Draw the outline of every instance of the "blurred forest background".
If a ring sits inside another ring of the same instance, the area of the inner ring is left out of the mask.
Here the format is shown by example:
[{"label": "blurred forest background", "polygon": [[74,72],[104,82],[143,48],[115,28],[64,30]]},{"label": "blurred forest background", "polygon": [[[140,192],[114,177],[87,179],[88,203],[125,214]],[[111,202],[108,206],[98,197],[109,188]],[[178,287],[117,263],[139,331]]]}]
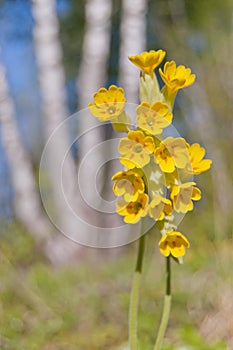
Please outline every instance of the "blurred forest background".
[{"label": "blurred forest background", "polygon": [[[197,179],[204,196],[195,211],[185,216],[180,227],[192,243],[182,266],[173,265],[173,302],[171,318],[164,343],[164,350],[212,350],[233,349],[233,284],[232,271],[233,255],[232,228],[233,164],[232,160],[233,140],[233,0],[121,0],[32,0],[0,0],[0,221],[0,348],[14,350],[73,350],[126,349],[130,283],[134,266],[136,242],[125,247],[106,250],[81,247],[60,234],[50,222],[42,205],[38,187],[39,164],[46,141],[56,127],[70,115],[83,108],[92,100],[92,94],[102,86],[117,84],[125,89],[128,102],[138,103],[139,72],[126,57],[151,49],[164,49],[167,53],[167,60],[173,59],[178,63],[190,67],[197,76],[197,82],[190,88],[180,92],[176,101],[174,124],[182,135],[192,142],[198,142],[208,150],[207,156],[213,160],[212,169]],[[158,238],[150,237],[142,287],[139,324],[141,349],[146,350],[152,347],[161,313],[164,287],[164,262],[157,249]],[[78,195],[74,196],[75,166],[89,148],[106,139],[108,131],[98,128],[98,134],[88,133],[80,144],[74,146],[66,161],[65,178],[69,186],[69,200],[83,206]],[[54,165],[59,159],[55,156],[65,149],[70,137],[67,132],[55,146],[50,155],[50,165],[44,181],[50,181],[53,194],[51,204],[63,226],[72,229],[72,219],[59,199],[61,195],[53,185],[57,175],[54,171]],[[90,212],[84,208],[84,217],[90,217]],[[90,179],[92,166],[87,175],[87,184]],[[79,129],[89,126],[78,125]]]}]

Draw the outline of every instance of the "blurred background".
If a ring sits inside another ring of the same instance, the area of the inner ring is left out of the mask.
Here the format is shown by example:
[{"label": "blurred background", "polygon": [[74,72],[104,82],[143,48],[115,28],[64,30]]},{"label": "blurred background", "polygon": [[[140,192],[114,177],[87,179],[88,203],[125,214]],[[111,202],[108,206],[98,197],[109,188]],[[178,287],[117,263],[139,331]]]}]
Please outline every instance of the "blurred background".
[{"label": "blurred background", "polygon": [[[116,84],[124,88],[128,102],[138,103],[139,70],[128,61],[127,56],[151,49],[164,49],[167,53],[166,59],[190,67],[197,76],[195,85],[178,93],[174,113],[174,125],[190,143],[198,142],[207,149],[207,157],[213,160],[212,169],[196,179],[204,196],[192,213],[186,215],[179,228],[187,236],[192,244],[182,266],[174,264],[172,280],[173,292],[173,307],[164,345],[164,350],[233,349],[232,206],[233,185],[232,181],[233,167],[232,157],[233,143],[233,2],[229,0],[192,1],[188,0],[78,0],[0,0],[0,7],[0,235],[0,348],[14,350],[69,350],[126,349],[129,296],[136,251],[136,242],[120,248],[106,250],[83,247],[64,237],[51,223],[42,205],[39,189],[39,164],[46,141],[58,125],[76,111],[87,107],[94,92],[101,87]],[[157,249],[158,236],[149,235],[141,296],[139,324],[141,349],[150,349],[153,344],[162,309],[164,286],[164,262]],[[49,203],[64,227],[73,227],[72,219],[59,199],[60,194],[54,185],[57,174],[54,170],[56,155],[65,150],[73,132],[91,127],[83,120],[73,129],[66,131],[51,151],[47,172],[42,174],[42,185],[50,184]],[[75,170],[88,149],[111,136],[111,129],[97,127],[95,133],[87,133],[80,143],[74,144],[66,159],[65,176],[70,202],[83,207],[79,194],[73,191],[76,174]],[[84,206],[83,217],[92,217],[97,224],[104,220]],[[87,184],[95,168],[93,163],[87,175]],[[115,165],[111,163],[105,173],[111,172]]]}]

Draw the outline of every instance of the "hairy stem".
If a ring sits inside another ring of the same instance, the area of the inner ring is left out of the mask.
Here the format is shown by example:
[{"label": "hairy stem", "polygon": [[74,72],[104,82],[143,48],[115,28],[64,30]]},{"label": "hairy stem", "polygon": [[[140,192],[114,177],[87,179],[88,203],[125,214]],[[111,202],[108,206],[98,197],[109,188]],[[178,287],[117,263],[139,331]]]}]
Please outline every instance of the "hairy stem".
[{"label": "hairy stem", "polygon": [[138,350],[138,332],[137,328],[138,320],[138,315],[139,293],[139,289],[142,270],[142,268],[145,246],[145,235],[144,235],[139,238],[138,252],[137,259],[132,285],[130,302],[129,317],[129,336],[130,350]]},{"label": "hairy stem", "polygon": [[156,341],[155,343],[154,350],[160,350],[162,345],[162,343],[167,326],[170,314],[171,302],[171,266],[170,257],[169,255],[166,259],[166,295],[165,293],[163,312]]}]

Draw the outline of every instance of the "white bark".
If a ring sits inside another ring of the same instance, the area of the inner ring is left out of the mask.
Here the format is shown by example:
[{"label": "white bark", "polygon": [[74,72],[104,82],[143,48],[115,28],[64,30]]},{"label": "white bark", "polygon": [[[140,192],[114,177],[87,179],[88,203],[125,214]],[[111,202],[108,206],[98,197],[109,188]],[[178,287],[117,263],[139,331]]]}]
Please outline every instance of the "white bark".
[{"label": "white bark", "polygon": [[11,97],[9,91],[4,68],[0,61],[0,116],[2,140],[3,145],[8,161],[11,172],[12,183],[14,191],[14,202],[15,212],[20,221],[25,225],[29,233],[33,235],[36,242],[41,242],[49,236],[51,229],[50,225],[43,213],[40,200],[29,157],[22,143],[15,119],[15,108]]},{"label": "white bark", "polygon": [[120,52],[119,69],[120,67],[119,78],[120,84],[124,89],[126,94],[127,102],[133,103],[137,103],[139,98],[139,69],[132,64],[128,59],[128,55],[134,55],[139,54],[146,49],[146,26],[147,0],[122,0],[122,11],[120,31],[121,36],[120,47]]},{"label": "white bark", "polygon": [[[85,8],[86,20],[86,25],[83,43],[82,60],[77,80],[77,85],[79,104],[79,109],[86,109],[88,105],[92,100],[93,93],[97,91],[106,84],[108,62],[110,50],[111,28],[111,23],[110,21],[112,9],[112,0],[87,0]],[[79,130],[83,135],[78,145],[78,154],[80,161],[84,160],[88,151],[91,152],[95,146],[99,145],[103,140],[103,131],[100,122],[93,117],[87,118],[84,114],[83,118],[79,118]],[[101,202],[100,198],[96,198],[96,188],[100,189],[102,185],[100,181],[96,184],[96,176],[99,165],[104,163],[103,155],[98,152],[92,152],[88,159],[89,165],[89,170],[85,175],[85,188],[82,189],[90,206],[101,207]]]},{"label": "white bark", "polygon": [[[44,127],[47,140],[54,131],[69,115],[66,99],[65,84],[65,76],[62,64],[62,51],[59,39],[59,26],[55,8],[55,0],[32,0],[32,10],[35,21],[35,24],[33,32],[36,57],[39,73],[39,79],[42,98],[42,107],[44,119]],[[77,205],[75,195],[75,184],[76,176],[74,162],[70,154],[70,149],[68,133],[68,129],[65,127],[60,129],[50,146],[48,154],[48,169],[56,212],[55,219],[52,220],[65,235],[71,236],[77,229],[77,221],[70,208],[76,209]],[[55,252],[55,260],[57,256],[61,261],[69,257],[71,252],[70,247],[75,250],[78,246],[62,237],[58,237],[58,241],[50,241],[48,250],[53,254],[51,249],[54,248]],[[62,173],[63,186],[62,187],[60,173]]]},{"label": "white bark", "polygon": [[87,108],[87,104],[91,102],[92,94],[95,92],[106,83],[108,61],[110,50],[111,28],[111,23],[110,21],[112,9],[112,0],[87,0],[85,8],[86,20],[86,26],[83,43],[82,60],[80,67],[77,83],[77,86],[79,98],[79,108]]}]

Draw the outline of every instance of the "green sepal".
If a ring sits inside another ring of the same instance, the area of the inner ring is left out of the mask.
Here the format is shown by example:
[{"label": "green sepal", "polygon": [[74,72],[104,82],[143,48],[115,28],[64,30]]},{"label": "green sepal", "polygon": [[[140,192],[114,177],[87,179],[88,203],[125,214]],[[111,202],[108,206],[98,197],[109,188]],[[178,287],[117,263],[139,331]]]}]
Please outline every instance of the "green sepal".
[{"label": "green sepal", "polygon": [[124,111],[120,114],[120,115],[113,119],[111,121],[113,127],[116,132],[128,132],[130,127],[131,119],[129,115]]},{"label": "green sepal", "polygon": [[171,255],[172,258],[176,263],[180,265],[183,264],[183,257],[181,257],[177,258]]},{"label": "green sepal", "polygon": [[141,72],[140,75],[140,101],[143,102],[147,102],[151,104],[156,101],[161,101],[163,100],[163,96],[161,93],[157,78],[155,74],[150,75],[145,73],[146,72]]}]

